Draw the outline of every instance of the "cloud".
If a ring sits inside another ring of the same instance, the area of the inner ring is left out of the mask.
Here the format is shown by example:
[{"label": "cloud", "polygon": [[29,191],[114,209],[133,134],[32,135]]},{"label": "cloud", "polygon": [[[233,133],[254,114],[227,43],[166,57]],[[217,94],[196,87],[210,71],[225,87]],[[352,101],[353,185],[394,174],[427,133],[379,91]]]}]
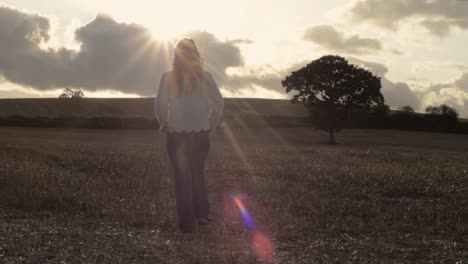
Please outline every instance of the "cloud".
[{"label": "cloud", "polygon": [[465,91],[463,92],[468,92],[468,72],[465,72],[459,79],[455,81],[455,86],[460,90]]},{"label": "cloud", "polygon": [[462,118],[468,118],[468,93],[459,90],[453,89],[445,89],[438,91],[430,91],[424,95],[423,100],[425,106],[437,106],[441,104],[446,104],[450,106],[455,108]]},{"label": "cloud", "polygon": [[[48,47],[50,26],[50,22],[48,18],[36,14],[26,13],[10,7],[0,6],[0,74],[9,82],[41,90],[47,90],[66,87],[81,88],[89,91],[106,90],[116,90],[121,92],[146,96],[151,96],[155,94],[159,78],[163,72],[171,67],[174,41],[166,42],[156,40],[146,28],[139,24],[123,23],[118,22],[108,15],[101,14],[85,26],[77,28],[75,32],[75,39],[79,46],[78,50],[63,48],[55,49]],[[230,40],[222,41],[209,32],[196,31],[186,34],[195,40],[203,54],[207,67],[212,70],[221,86],[227,78],[226,69],[230,67],[238,67],[244,64],[238,44],[247,44],[249,40]]]},{"label": "cloud", "polygon": [[429,91],[439,92],[444,89],[454,89],[460,91],[462,91],[468,93],[468,72],[464,72],[459,78],[452,82],[439,84],[435,84],[429,87]]},{"label": "cloud", "polygon": [[468,71],[463,73],[460,77],[450,82],[434,84],[427,86],[425,90],[419,95],[422,99],[424,106],[446,104],[450,106],[454,107],[458,110],[461,115],[466,117],[468,114]]},{"label": "cloud", "polygon": [[[36,14],[26,14],[12,8],[0,6],[0,74],[7,80],[14,82],[22,82],[27,85],[35,82],[40,87],[44,87],[48,77],[48,72],[44,71],[41,76],[35,72],[36,66],[54,60],[53,56],[49,56],[49,52],[40,48],[42,44],[47,42],[50,38],[49,34],[50,24],[49,20]],[[24,78],[25,73],[29,73],[29,78]]]},{"label": "cloud", "polygon": [[370,38],[363,38],[358,35],[346,36],[343,32],[339,31],[332,26],[328,25],[319,25],[308,28],[305,32],[303,38],[316,44],[324,48],[335,51],[340,52],[351,54],[367,54],[374,53],[382,49],[382,45],[378,39]]},{"label": "cloud", "polygon": [[367,22],[382,28],[393,30],[397,30],[401,23],[411,19],[415,19],[419,25],[426,29],[431,33],[438,36],[447,36],[452,30],[457,28],[463,30],[468,29],[468,1],[462,0],[370,0],[356,0],[349,11],[353,20],[359,22]]},{"label": "cloud", "polygon": [[429,86],[425,86],[420,91],[416,92],[412,90],[407,83],[401,82],[393,82],[386,78],[386,74],[388,73],[388,68],[384,64],[365,61],[352,57],[348,60],[352,63],[365,68],[377,75],[381,77],[382,87],[381,91],[387,104],[394,108],[406,105],[411,105],[416,111],[424,111],[425,107],[432,105],[448,104],[449,105],[456,108],[462,116],[468,115],[468,72],[466,72],[453,82],[442,84],[436,84]]},{"label": "cloud", "polygon": [[397,56],[402,55],[403,55],[403,52],[397,49],[394,49],[390,52],[394,55],[399,55]]},{"label": "cloud", "polygon": [[0,89],[0,98],[6,98],[10,99],[11,98],[33,98],[38,97],[38,94],[31,93],[25,92],[21,90],[17,89],[11,90],[6,90]]},{"label": "cloud", "polygon": [[[284,69],[280,70],[265,66],[261,67],[251,68],[241,73],[228,75],[230,76],[226,81],[226,86],[230,89],[235,91],[241,88],[254,88],[256,85],[277,92],[284,93],[285,91],[280,82],[290,73],[307,65],[311,61],[302,61]],[[420,109],[421,105],[421,101],[418,94],[412,91],[408,85],[408,84],[401,82],[393,82],[386,78],[386,74],[388,73],[388,67],[383,64],[361,60],[354,57],[349,57],[348,59],[350,63],[354,64],[367,69],[376,75],[381,77],[382,87],[381,91],[387,104],[394,108],[406,105],[410,105],[416,109]],[[292,97],[289,94],[285,97]]]},{"label": "cloud", "polygon": [[281,81],[290,73],[303,67],[309,63],[308,61],[303,61],[292,65],[284,69],[277,69],[269,65],[265,65],[258,67],[250,67],[239,73],[229,75],[226,81],[226,88],[232,91],[234,91],[245,88],[255,89],[257,85],[258,86],[263,88],[280,94],[284,94],[284,97],[290,97],[285,92],[285,88],[281,85]]},{"label": "cloud", "polygon": [[81,48],[69,59],[63,59],[62,65],[67,75],[56,86],[60,87],[69,86],[83,88],[93,91],[103,89],[112,89],[146,95],[153,93],[161,73],[169,66],[169,47],[153,38],[151,34],[141,25],[133,24],[118,23],[108,16],[100,14],[93,21],[75,31],[75,37]]},{"label": "cloud", "polygon": [[224,85],[227,78],[226,69],[232,67],[239,67],[244,66],[244,59],[238,46],[238,44],[250,44],[252,41],[239,39],[233,40],[221,41],[212,34],[204,31],[196,31],[186,34],[190,37],[194,39],[198,46],[203,57],[206,69],[212,73],[219,84]]},{"label": "cloud", "polygon": [[394,83],[385,77],[388,72],[388,67],[383,64],[379,63],[364,61],[354,57],[349,57],[348,59],[350,63],[360,66],[367,69],[376,75],[381,77],[381,81],[382,87],[381,91],[384,96],[386,104],[394,108],[402,106],[409,105],[416,109],[420,109],[421,105],[420,99],[416,93],[411,90],[407,83],[400,82]]},{"label": "cloud", "polygon": [[453,64],[451,65],[447,65],[448,68],[457,69],[455,70],[464,71],[468,71],[468,66],[459,64]]},{"label": "cloud", "polygon": [[252,40],[248,39],[232,39],[234,40],[230,40],[229,43],[236,44],[253,44],[254,42]]}]

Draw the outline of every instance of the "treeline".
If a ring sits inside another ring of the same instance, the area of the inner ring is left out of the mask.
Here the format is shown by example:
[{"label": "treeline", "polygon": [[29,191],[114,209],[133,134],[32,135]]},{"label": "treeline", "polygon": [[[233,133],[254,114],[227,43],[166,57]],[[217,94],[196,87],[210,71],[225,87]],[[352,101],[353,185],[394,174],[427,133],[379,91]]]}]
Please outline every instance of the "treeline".
[{"label": "treeline", "polygon": [[452,120],[438,117],[431,116],[424,114],[406,114],[398,112],[395,112],[388,115],[365,114],[355,115],[353,119],[349,119],[345,127],[352,128],[366,128],[389,129],[424,131],[462,133],[468,133],[468,121],[461,121],[453,122]]},{"label": "treeline", "polygon": [[468,121],[459,119],[456,110],[444,104],[437,106],[430,106],[426,108],[425,114],[421,113],[417,113],[409,106],[404,106],[395,111],[389,111],[388,108],[380,109],[371,113],[353,113],[348,120],[346,125],[347,127],[362,128],[398,129],[403,130],[428,131],[439,132],[462,133],[468,133]]},{"label": "treeline", "polygon": [[[395,111],[391,111],[387,108],[378,110],[368,113],[351,113],[343,125],[344,128],[361,128],[392,129],[422,131],[444,132],[457,133],[468,133],[468,121],[458,119],[458,117],[443,107],[433,107],[427,109],[427,114],[415,113],[412,109],[402,108]],[[76,128],[109,129],[156,129],[160,126],[155,118],[137,117],[121,117],[117,116],[107,117],[49,117],[39,116],[35,117],[13,116],[7,117],[0,117],[0,126],[51,127]],[[220,127],[240,128],[271,127],[283,128],[306,127],[314,127],[313,121],[311,117],[285,116],[267,116],[255,114],[245,114],[241,115],[224,115],[221,121]]]}]

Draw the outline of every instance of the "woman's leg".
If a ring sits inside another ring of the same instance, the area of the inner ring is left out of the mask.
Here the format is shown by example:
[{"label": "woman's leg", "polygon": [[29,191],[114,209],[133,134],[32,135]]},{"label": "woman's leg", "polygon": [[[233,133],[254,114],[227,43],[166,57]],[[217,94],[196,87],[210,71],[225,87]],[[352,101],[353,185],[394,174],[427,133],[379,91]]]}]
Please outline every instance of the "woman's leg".
[{"label": "woman's leg", "polygon": [[197,218],[208,218],[210,211],[204,171],[205,169],[205,162],[208,156],[210,148],[210,137],[208,132],[202,131],[193,134],[193,152],[191,156],[192,182],[193,199],[194,213]]},{"label": "woman's leg", "polygon": [[167,133],[167,150],[173,172],[175,185],[176,205],[178,217],[179,227],[182,231],[193,231],[195,227],[194,211],[192,201],[192,176],[190,164],[190,142],[187,134]]}]

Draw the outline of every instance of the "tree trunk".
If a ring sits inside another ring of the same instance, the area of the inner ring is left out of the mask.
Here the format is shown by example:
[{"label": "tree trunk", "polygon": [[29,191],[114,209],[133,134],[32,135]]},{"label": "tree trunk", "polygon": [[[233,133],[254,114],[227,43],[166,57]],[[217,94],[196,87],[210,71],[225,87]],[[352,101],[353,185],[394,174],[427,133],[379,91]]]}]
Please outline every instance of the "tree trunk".
[{"label": "tree trunk", "polygon": [[334,129],[329,129],[329,143],[332,144],[336,144],[335,137],[335,133]]}]

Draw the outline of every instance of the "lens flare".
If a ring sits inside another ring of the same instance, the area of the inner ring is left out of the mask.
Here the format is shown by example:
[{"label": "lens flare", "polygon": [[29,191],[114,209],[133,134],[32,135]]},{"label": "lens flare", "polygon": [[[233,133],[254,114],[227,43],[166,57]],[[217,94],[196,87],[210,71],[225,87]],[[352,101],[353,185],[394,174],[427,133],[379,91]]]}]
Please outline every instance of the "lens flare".
[{"label": "lens flare", "polygon": [[264,261],[271,262],[273,262],[273,249],[272,242],[265,234],[261,232],[256,231],[253,233],[252,244],[253,248],[258,258],[259,258]]},{"label": "lens flare", "polygon": [[254,222],[253,221],[251,217],[247,211],[243,203],[240,199],[236,197],[234,200],[235,203],[240,210],[245,222],[250,230],[254,230],[255,228]]},{"label": "lens flare", "polygon": [[252,247],[257,257],[261,260],[266,262],[273,263],[274,259],[273,244],[270,238],[265,234],[263,232],[257,231],[254,223],[252,218],[248,212],[242,200],[238,197],[233,197],[234,202],[239,209],[245,222],[249,229],[252,233]]}]

